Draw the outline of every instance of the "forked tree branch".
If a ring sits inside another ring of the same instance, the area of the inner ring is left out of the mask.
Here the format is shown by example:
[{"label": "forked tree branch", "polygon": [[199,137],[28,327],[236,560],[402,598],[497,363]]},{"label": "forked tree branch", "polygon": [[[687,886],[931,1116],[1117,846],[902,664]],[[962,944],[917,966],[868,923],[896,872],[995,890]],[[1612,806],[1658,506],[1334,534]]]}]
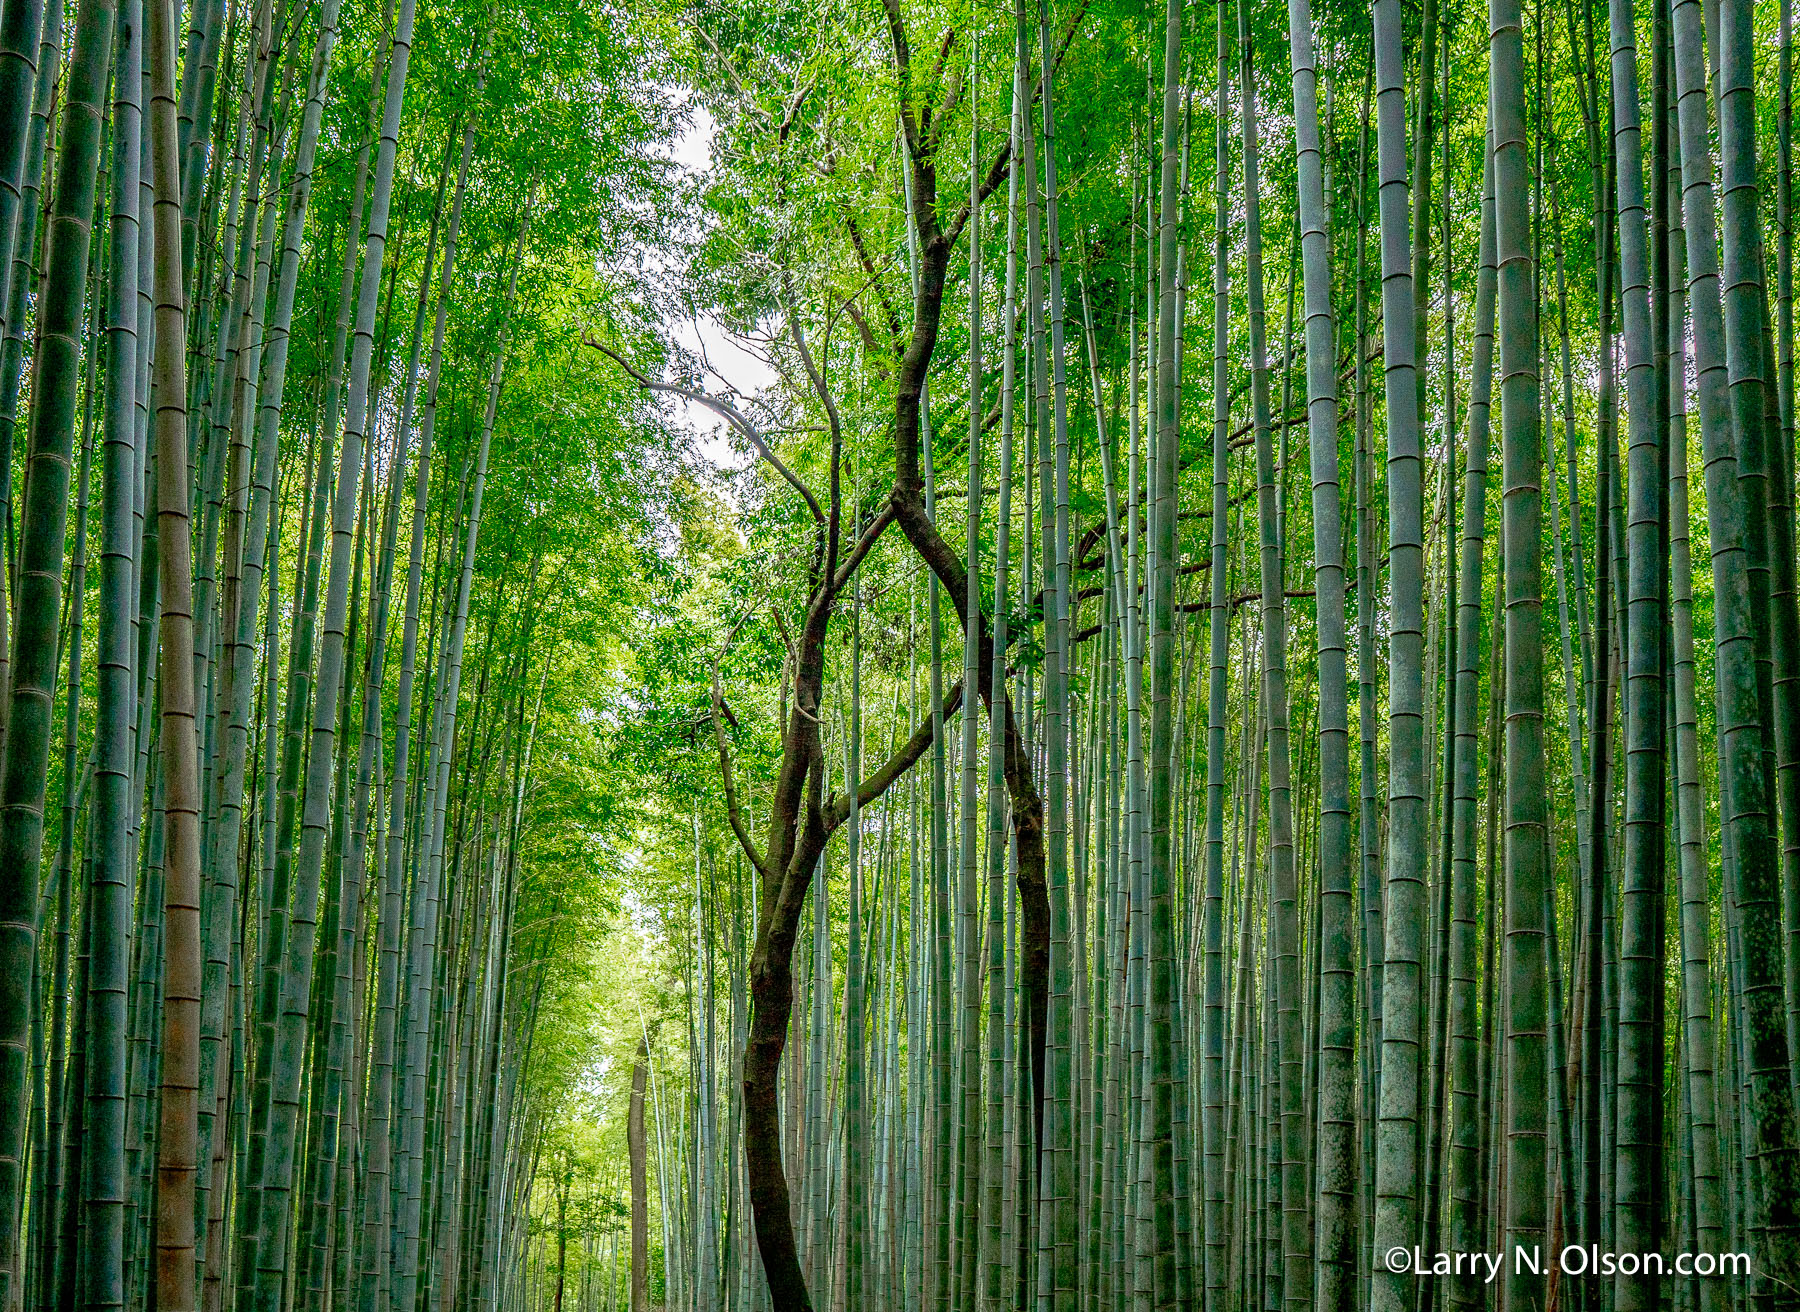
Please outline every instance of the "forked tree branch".
[{"label": "forked tree branch", "polygon": [[804,499],[816,523],[822,526],[826,523],[826,517],[814,494],[790,467],[781,460],[761,433],[738,409],[703,392],[676,384],[663,382],[651,378],[633,365],[617,351],[584,334],[581,343],[609,357],[643,388],[675,395],[704,406],[721,416],[751,442],[758,452]]}]

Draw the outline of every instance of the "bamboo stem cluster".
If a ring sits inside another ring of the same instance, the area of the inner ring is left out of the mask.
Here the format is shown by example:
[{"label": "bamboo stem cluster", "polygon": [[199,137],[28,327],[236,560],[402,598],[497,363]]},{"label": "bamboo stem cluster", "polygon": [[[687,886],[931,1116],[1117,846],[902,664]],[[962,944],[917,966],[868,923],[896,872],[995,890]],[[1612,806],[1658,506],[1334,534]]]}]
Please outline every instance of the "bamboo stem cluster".
[{"label": "bamboo stem cluster", "polygon": [[[763,885],[741,1019],[758,1072],[735,1111],[730,1044],[692,1051],[694,1126],[721,1089],[746,1156],[713,1136],[678,1141],[699,1158],[665,1257],[687,1308],[1343,1309],[1785,1307],[1800,1271],[1795,1093],[1800,1067],[1800,718],[1792,403],[1790,23],[1786,4],[1644,2],[1216,5],[1217,65],[1199,57],[1193,6],[1124,19],[1016,6],[1009,60],[1001,15],[951,16],[933,67],[910,44],[922,13],[886,3],[898,128],[887,169],[833,182],[836,236],[782,252],[785,324],[858,326],[791,400],[829,417],[828,496],[813,494],[795,446],[756,445],[819,523],[818,559],[853,561],[858,582],[811,573],[806,641],[789,647],[776,781],[755,784],[716,675],[712,727],[731,817],[694,838],[715,860],[735,842]],[[1269,349],[1264,256],[1290,247],[1287,340]],[[1186,322],[1192,268],[1211,225],[1212,328]],[[865,415],[855,499],[839,496],[846,397]],[[967,464],[959,550],[942,531],[948,454]],[[1748,1266],[1702,1279],[1673,1256],[1732,1252]],[[1292,102],[1270,99],[1270,36],[1286,43]],[[1070,103],[1099,80],[1136,86],[1136,105]],[[780,132],[829,134],[803,88]],[[1210,132],[1215,162],[1211,202],[1188,179]],[[768,1281],[733,1282],[728,1262],[757,1247]],[[1575,1266],[1584,1251],[1634,1256],[1603,1278]],[[945,151],[950,120],[969,127],[967,171]],[[1701,489],[1689,487],[1688,415],[1698,417]],[[870,633],[886,627],[888,672],[870,675]],[[726,984],[695,954],[694,976],[707,999]],[[884,735],[890,766],[868,775],[863,752]],[[894,716],[865,713],[889,679]],[[905,544],[864,549],[891,521]],[[849,610],[847,644],[820,615]],[[980,148],[1005,115],[1007,148]],[[770,816],[766,844],[740,818]]]}]

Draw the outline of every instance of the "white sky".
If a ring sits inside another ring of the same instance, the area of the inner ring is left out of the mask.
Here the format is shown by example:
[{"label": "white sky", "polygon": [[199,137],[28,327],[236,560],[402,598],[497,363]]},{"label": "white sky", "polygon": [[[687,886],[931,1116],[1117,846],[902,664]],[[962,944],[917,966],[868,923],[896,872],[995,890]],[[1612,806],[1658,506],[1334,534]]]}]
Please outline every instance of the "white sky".
[{"label": "white sky", "polygon": [[[728,385],[744,396],[758,394],[774,383],[774,371],[708,314],[693,320],[666,318],[663,327],[668,338],[703,356],[714,372],[708,387],[721,392]],[[709,462],[723,469],[742,469],[751,458],[734,451],[725,438],[726,420],[705,407],[677,398],[670,398],[678,421],[696,435],[698,450]],[[711,167],[711,144],[717,125],[707,109],[696,101],[689,101],[685,130],[669,146],[669,158],[698,180],[705,177]]]}]

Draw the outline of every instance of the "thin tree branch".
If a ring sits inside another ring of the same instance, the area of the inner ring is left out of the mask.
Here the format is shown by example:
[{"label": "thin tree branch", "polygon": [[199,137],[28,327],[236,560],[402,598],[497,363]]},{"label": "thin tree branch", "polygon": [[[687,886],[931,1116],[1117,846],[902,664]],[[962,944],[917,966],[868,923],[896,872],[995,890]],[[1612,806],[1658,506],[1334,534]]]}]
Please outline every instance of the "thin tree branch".
[{"label": "thin tree branch", "polygon": [[889,329],[894,339],[894,348],[897,352],[903,340],[903,334],[896,307],[881,282],[879,272],[868,250],[862,232],[853,214],[845,207],[841,211],[859,262],[869,277],[888,320]]},{"label": "thin tree branch", "polygon": [[[869,806],[921,758],[933,741],[933,715],[927,715],[909,739],[875,772],[860,782],[857,792],[858,808]],[[835,795],[824,808],[822,821],[827,834],[835,831],[847,819],[850,809],[849,793]],[[960,709],[964,686],[959,680],[945,695],[940,717],[946,722]]]},{"label": "thin tree branch", "polygon": [[705,406],[721,416],[748,439],[761,455],[804,499],[815,521],[822,526],[826,523],[826,517],[814,495],[801,479],[776,454],[757,428],[736,408],[705,393],[676,384],[666,383],[651,379],[614,350],[584,334],[581,343],[609,357],[622,367],[633,380],[646,389],[669,393]]},{"label": "thin tree branch", "polygon": [[894,511],[891,503],[885,503],[847,555],[831,581],[832,593],[836,594],[841,592],[888,525],[894,521]]}]

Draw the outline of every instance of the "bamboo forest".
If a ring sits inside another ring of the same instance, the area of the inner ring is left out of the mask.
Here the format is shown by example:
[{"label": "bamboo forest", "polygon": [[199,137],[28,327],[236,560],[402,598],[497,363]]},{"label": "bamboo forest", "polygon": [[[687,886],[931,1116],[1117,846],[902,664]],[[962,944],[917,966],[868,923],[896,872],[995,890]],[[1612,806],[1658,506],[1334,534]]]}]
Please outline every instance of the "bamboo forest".
[{"label": "bamboo forest", "polygon": [[0,1312],[1769,1312],[1800,1308],[1800,461],[1796,417],[1794,0],[0,0]]}]

